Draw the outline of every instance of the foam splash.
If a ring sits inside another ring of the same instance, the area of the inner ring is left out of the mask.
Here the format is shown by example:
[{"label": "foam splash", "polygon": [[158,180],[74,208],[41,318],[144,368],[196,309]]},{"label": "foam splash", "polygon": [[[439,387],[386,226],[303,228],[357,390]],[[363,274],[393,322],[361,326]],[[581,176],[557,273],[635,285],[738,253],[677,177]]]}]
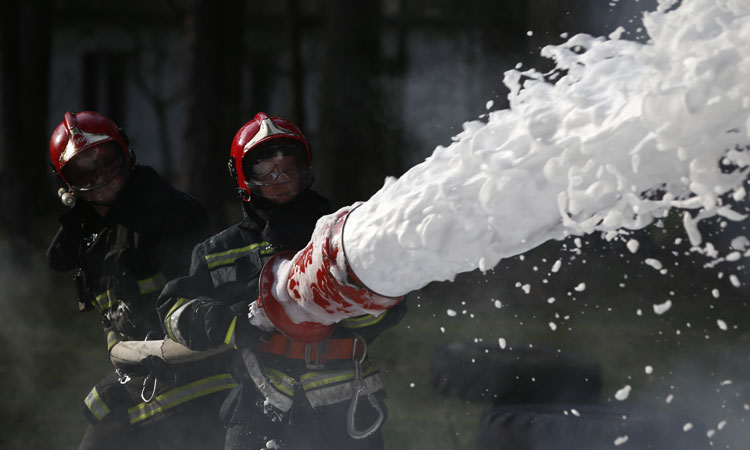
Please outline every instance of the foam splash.
[{"label": "foam splash", "polygon": [[510,89],[510,109],[490,113],[486,122],[470,121],[448,147],[438,146],[431,156],[398,179],[389,178],[381,190],[350,214],[343,239],[351,267],[365,285],[381,295],[398,296],[420,288],[433,281],[451,280],[459,273],[493,268],[501,259],[524,253],[551,239],[601,232],[612,238],[625,229],[641,229],[674,208],[684,209],[683,224],[691,244],[702,254],[716,252],[711,245],[704,244],[696,223],[716,215],[736,222],[746,217],[729,207],[724,198],[742,201],[750,156],[745,150],[750,144],[750,4],[745,0],[685,0],[676,8],[676,1],[661,1],[656,11],[644,14],[643,24],[651,40],[645,44],[621,39],[621,28],[607,38],[578,34],[561,45],[544,47],[541,54],[556,61],[557,69],[551,73],[511,70],[505,73],[505,83]]}]

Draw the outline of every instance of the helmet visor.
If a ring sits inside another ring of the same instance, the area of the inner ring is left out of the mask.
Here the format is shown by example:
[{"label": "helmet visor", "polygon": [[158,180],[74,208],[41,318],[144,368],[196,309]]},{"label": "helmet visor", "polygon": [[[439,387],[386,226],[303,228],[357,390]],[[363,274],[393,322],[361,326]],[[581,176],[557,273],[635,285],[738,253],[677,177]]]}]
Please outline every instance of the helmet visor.
[{"label": "helmet visor", "polygon": [[298,191],[302,190],[309,184],[310,172],[307,162],[306,150],[303,146],[286,144],[269,147],[258,153],[256,157],[245,158],[243,162],[243,169],[248,189],[255,194],[266,197],[270,191],[263,187],[278,187],[295,184]]},{"label": "helmet visor", "polygon": [[125,157],[119,145],[113,142],[107,142],[100,145],[83,150],[72,157],[62,168],[62,174],[72,188],[81,191],[88,191],[97,189],[107,184],[120,174],[125,161]]}]

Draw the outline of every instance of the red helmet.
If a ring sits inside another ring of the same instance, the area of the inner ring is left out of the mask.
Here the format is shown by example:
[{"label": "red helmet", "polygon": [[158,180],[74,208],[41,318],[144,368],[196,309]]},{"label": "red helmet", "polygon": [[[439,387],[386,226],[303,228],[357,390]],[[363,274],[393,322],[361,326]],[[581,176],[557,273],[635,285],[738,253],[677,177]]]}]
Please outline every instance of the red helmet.
[{"label": "red helmet", "polygon": [[132,156],[125,136],[115,123],[111,120],[94,111],[84,111],[77,113],[70,111],[65,113],[63,121],[58,125],[51,136],[49,148],[52,163],[60,177],[70,186],[70,181],[64,176],[63,169],[69,161],[86,150],[99,146],[107,142],[114,142],[120,147],[127,160],[132,162]]},{"label": "red helmet", "polygon": [[263,149],[268,147],[267,143],[291,143],[295,148],[300,146],[304,149],[301,162],[305,169],[301,174],[300,190],[311,183],[311,156],[308,142],[297,126],[287,120],[280,117],[268,115],[260,111],[253,119],[241,127],[234,137],[231,147],[229,163],[230,173],[237,183],[238,191],[243,201],[249,202],[252,196],[250,177],[244,173],[243,164],[244,158],[251,155],[256,156],[260,154]]}]

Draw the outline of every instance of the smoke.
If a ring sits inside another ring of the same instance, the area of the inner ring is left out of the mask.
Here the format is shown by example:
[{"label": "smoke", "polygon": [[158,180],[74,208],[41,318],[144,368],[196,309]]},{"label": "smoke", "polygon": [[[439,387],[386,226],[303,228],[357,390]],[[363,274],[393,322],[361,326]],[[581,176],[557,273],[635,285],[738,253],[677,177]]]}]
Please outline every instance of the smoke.
[{"label": "smoke", "polygon": [[17,241],[12,244],[5,240],[0,240],[0,273],[2,324],[0,331],[0,382],[4,388],[3,400],[0,404],[0,416],[5,430],[0,438],[4,448],[42,449],[51,448],[73,448],[78,445],[87,424],[79,408],[80,403],[96,380],[105,370],[106,349],[97,318],[91,315],[79,315],[69,277],[53,274],[47,266],[41,250]]}]

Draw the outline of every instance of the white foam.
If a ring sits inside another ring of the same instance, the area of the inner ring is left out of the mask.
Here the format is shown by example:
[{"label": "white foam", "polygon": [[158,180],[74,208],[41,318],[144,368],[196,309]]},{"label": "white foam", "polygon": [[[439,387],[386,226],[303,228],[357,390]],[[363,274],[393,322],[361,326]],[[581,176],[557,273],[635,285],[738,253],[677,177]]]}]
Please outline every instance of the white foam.
[{"label": "white foam", "polygon": [[631,387],[630,385],[626,385],[620,389],[615,393],[615,397],[618,401],[622,401],[626,400],[629,396],[631,392]]},{"label": "white foam", "polygon": [[[621,39],[618,32],[607,38],[577,34],[561,45],[544,47],[541,54],[554,60],[563,75],[551,84],[537,71],[508,70],[504,81],[511,91],[509,109],[488,113],[488,122],[468,121],[449,146],[438,146],[431,156],[398,179],[388,178],[381,190],[350,215],[344,238],[349,263],[364,283],[380,295],[399,296],[434,281],[452,280],[458,273],[494,267],[501,259],[523,253],[549,240],[591,233],[643,228],[673,208],[684,208],[683,225],[693,247],[704,243],[696,223],[717,214],[729,220],[745,219],[721,201],[724,193],[743,198],[744,170],[727,170],[727,163],[742,169],[750,165],[748,154],[735,150],[750,145],[748,125],[750,112],[750,4],[745,0],[686,0],[670,11],[666,2],[643,18],[650,40],[647,44]],[[703,255],[715,250],[708,244],[702,251]]]},{"label": "white foam", "polygon": [[672,304],[671,300],[666,300],[665,302],[658,304],[654,304],[653,307],[655,314],[660,315],[664,314],[665,313],[670,309],[671,309]]}]

